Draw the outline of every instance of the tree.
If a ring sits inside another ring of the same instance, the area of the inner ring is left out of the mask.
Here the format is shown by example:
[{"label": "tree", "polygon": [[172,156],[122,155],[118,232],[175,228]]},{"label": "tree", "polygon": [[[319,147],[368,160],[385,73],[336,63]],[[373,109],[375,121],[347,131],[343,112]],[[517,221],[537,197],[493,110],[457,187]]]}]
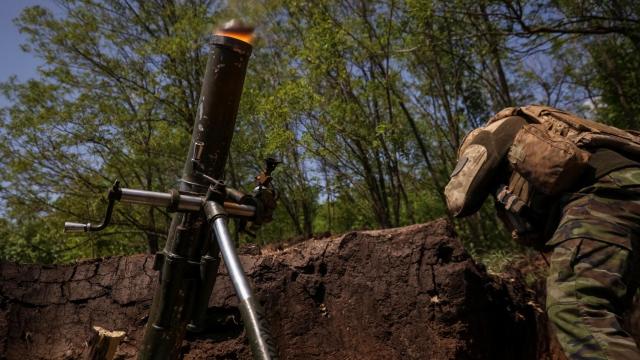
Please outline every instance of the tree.
[{"label": "tree", "polygon": [[[88,255],[87,248],[79,246],[87,237],[66,238],[60,232],[64,219],[100,221],[105,205],[104,191],[115,178],[119,179],[125,187],[164,191],[173,185],[178,177],[196,110],[198,91],[202,74],[205,35],[210,26],[211,14],[218,8],[211,1],[159,2],[115,0],[98,2],[91,1],[61,0],[57,2],[62,15],[57,16],[51,11],[39,6],[27,8],[15,22],[30,41],[24,48],[42,59],[46,65],[39,69],[40,79],[22,83],[12,80],[2,85],[3,92],[14,103],[5,111],[2,121],[0,169],[3,181],[2,197],[7,205],[9,218],[14,219],[12,225],[23,227],[22,222],[29,221],[29,227],[48,240],[30,260],[59,261]],[[156,251],[166,233],[168,214],[161,208],[118,207],[110,230],[94,234],[95,256],[141,250],[144,238],[150,251]],[[38,246],[28,234],[23,240],[31,246]]]},{"label": "tree", "polygon": [[[516,1],[319,0],[312,3],[298,0],[214,1],[58,0],[59,16],[41,7],[28,8],[15,23],[30,37],[24,48],[45,60],[40,79],[24,83],[11,80],[0,86],[13,104],[2,111],[0,138],[0,195],[5,207],[0,232],[7,240],[0,248],[2,258],[52,262],[117,253],[157,249],[166,235],[168,215],[163,209],[119,206],[111,230],[88,237],[65,238],[58,232],[64,219],[100,219],[105,205],[104,192],[116,177],[129,187],[163,191],[176,185],[195,114],[204,60],[206,35],[212,24],[241,16],[259,27],[240,109],[225,180],[234,187],[249,191],[265,157],[277,157],[285,162],[273,176],[281,194],[275,221],[259,230],[257,242],[264,243],[288,237],[309,237],[318,232],[399,226],[446,215],[443,192],[465,134],[504,107],[538,102],[573,110],[621,127],[639,128],[640,68],[637,58],[640,10],[636,2]],[[512,249],[489,204],[470,220],[456,222],[457,230],[475,253]]]}]

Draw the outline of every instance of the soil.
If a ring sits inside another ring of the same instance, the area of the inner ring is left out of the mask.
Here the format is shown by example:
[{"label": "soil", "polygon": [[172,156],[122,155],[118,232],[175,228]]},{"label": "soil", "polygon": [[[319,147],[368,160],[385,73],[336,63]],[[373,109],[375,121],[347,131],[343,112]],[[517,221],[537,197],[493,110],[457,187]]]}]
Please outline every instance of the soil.
[{"label": "soil", "polygon": [[[250,249],[240,258],[266,311],[282,359],[562,359],[557,348],[551,345],[542,308],[532,291],[527,288],[520,272],[514,269],[501,276],[492,276],[467,253],[446,220],[437,220],[429,223],[388,230],[353,232],[338,236],[304,241],[282,249]],[[127,335],[117,350],[117,359],[134,358],[142,336],[158,274],[152,269],[153,257],[148,254],[81,261],[75,264],[59,266],[0,264],[0,359],[74,359],[84,356],[94,324],[110,330],[125,330]],[[183,359],[251,359],[238,309],[236,297],[223,264],[207,312],[207,328],[201,334],[189,334],[182,344]]]}]

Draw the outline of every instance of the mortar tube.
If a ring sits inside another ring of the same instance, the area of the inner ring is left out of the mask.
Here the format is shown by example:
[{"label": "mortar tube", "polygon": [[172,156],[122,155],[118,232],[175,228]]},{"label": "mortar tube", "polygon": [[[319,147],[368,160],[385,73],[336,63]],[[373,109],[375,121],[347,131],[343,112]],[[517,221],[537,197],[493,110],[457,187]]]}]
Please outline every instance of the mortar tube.
[{"label": "mortar tube", "polygon": [[[208,182],[198,172],[215,179],[222,179],[233,134],[248,61],[252,48],[250,44],[227,36],[212,36],[211,48],[201,90],[197,114],[194,124],[191,142],[179,187],[180,193],[203,197],[208,187]],[[191,271],[174,271],[168,266],[163,266],[160,285],[156,289],[138,359],[177,359],[189,317],[195,292],[201,280],[184,276]],[[165,257],[186,258],[189,263],[200,262],[201,249],[195,243],[203,237],[202,232],[210,232],[202,213],[175,213],[172,218],[167,241],[164,250]],[[162,286],[163,281],[172,286]],[[165,324],[165,319],[170,319],[169,323]],[[194,153],[196,146],[198,151]]]}]

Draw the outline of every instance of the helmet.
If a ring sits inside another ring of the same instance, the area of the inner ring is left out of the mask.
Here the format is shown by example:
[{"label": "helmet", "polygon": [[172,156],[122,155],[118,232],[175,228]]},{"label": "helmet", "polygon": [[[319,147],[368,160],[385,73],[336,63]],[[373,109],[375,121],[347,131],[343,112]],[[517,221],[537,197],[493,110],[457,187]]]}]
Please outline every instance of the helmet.
[{"label": "helmet", "polygon": [[524,118],[517,116],[510,116],[491,123],[483,127],[474,130],[465,137],[459,149],[457,164],[452,173],[444,192],[446,197],[448,209],[455,217],[462,217],[470,215],[478,211],[485,199],[497,184],[503,174],[503,166],[506,162],[506,155],[517,133],[527,122]]}]

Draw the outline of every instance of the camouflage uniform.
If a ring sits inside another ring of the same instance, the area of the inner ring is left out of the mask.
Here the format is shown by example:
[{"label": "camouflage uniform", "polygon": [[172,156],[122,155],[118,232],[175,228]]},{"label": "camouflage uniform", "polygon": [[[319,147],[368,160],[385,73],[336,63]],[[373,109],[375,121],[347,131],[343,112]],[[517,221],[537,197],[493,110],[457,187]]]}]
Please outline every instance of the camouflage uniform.
[{"label": "camouflage uniform", "polygon": [[[571,359],[640,359],[640,351],[631,336],[621,328],[619,318],[628,309],[639,279],[640,222],[640,137],[554,109],[534,106],[504,109],[482,127],[474,130],[465,137],[459,151],[457,164],[445,189],[448,210],[456,217],[463,217],[477,212],[490,192],[494,195],[499,216],[511,231],[516,241],[536,247],[553,247],[548,285],[547,312],[566,355]],[[589,149],[586,167],[577,160],[583,148],[575,149],[566,140]],[[609,147],[598,146],[598,141],[606,143]],[[560,208],[562,215],[555,213]],[[519,139],[518,146],[512,146]]]},{"label": "camouflage uniform", "polygon": [[639,248],[640,240],[640,167],[631,167],[616,170],[600,178],[593,184],[565,197],[562,216],[559,226],[547,245],[554,246],[551,262],[550,275],[547,280],[547,313],[556,330],[558,340],[569,359],[640,359],[640,352],[632,337],[620,325],[620,316],[629,306],[640,280]]}]

